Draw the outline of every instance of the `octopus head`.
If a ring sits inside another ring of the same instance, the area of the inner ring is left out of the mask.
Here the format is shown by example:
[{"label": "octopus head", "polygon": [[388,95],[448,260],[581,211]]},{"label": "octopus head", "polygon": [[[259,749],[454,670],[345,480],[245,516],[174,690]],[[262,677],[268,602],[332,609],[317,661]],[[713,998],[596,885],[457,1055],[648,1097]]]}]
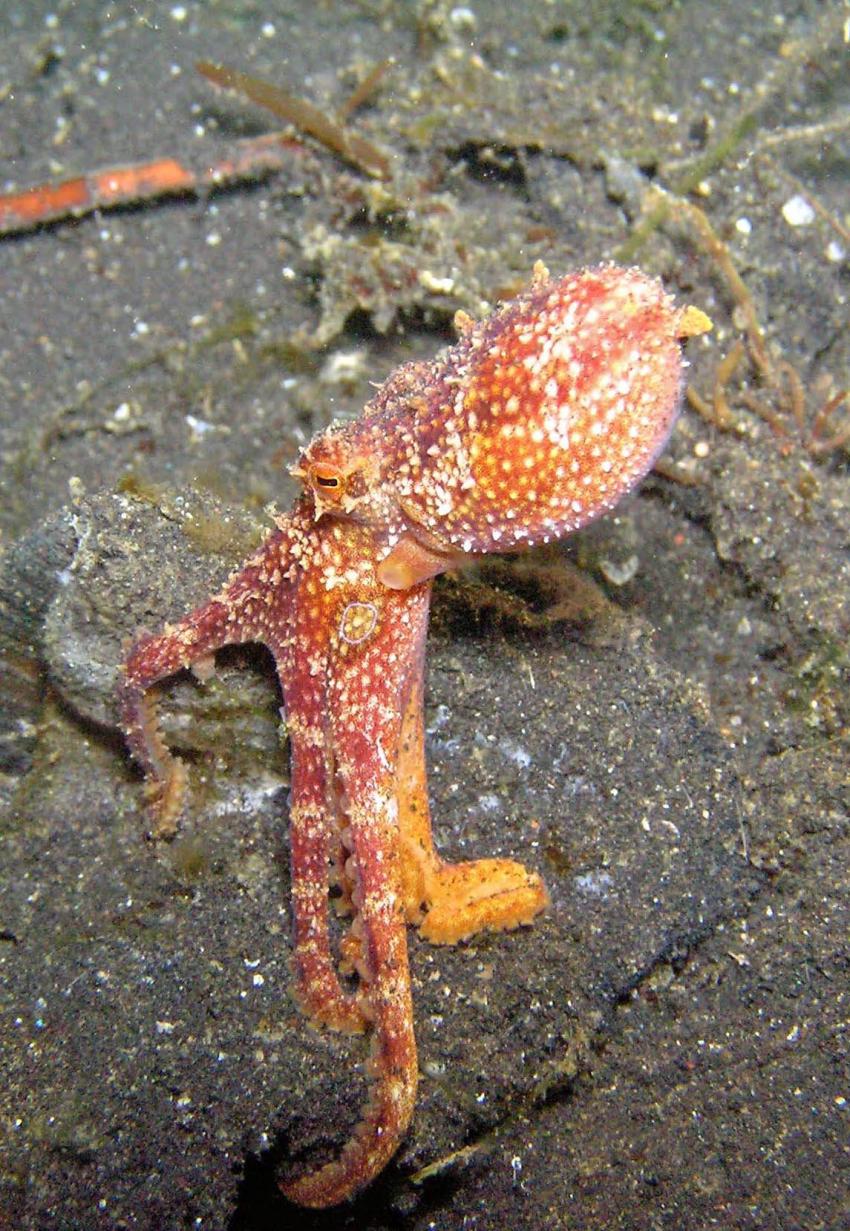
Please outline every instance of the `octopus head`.
[{"label": "octopus head", "polygon": [[531,546],[564,536],[611,509],[648,471],[666,441],[678,413],[683,381],[682,339],[708,331],[711,322],[698,308],[678,306],[657,281],[636,270],[608,265],[551,280],[540,266],[529,289],[479,324],[460,319],[461,343],[444,356],[435,372],[436,395],[430,414],[419,414],[411,432],[405,505],[411,517],[445,544],[472,553]]},{"label": "octopus head", "polygon": [[313,439],[289,472],[301,481],[305,489],[312,496],[316,520],[327,514],[365,520],[370,497],[374,494],[378,479],[378,469],[374,458],[356,446],[347,428],[333,427]]}]

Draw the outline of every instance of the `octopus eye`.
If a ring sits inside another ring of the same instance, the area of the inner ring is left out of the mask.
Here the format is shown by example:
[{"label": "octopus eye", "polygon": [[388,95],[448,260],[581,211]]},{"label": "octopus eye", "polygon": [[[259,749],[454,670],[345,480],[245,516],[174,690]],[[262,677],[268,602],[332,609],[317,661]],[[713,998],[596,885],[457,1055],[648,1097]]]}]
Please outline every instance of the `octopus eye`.
[{"label": "octopus eye", "polygon": [[343,477],[339,469],[327,464],[314,464],[311,470],[311,478],[313,486],[326,494],[339,493],[343,486]]}]

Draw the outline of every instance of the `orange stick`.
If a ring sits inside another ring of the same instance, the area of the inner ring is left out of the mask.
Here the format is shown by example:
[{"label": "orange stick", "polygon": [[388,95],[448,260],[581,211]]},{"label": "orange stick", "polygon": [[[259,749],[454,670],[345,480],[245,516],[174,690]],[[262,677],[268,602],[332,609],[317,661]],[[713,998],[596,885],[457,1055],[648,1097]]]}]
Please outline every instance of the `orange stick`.
[{"label": "orange stick", "polygon": [[0,236],[25,232],[47,223],[84,216],[98,209],[106,209],[123,204],[144,203],[168,195],[199,193],[205,189],[243,180],[255,179],[285,166],[293,151],[303,149],[298,143],[275,133],[238,142],[233,155],[195,171],[174,158],[162,158],[147,162],[100,170],[55,183],[49,183],[0,196]]}]

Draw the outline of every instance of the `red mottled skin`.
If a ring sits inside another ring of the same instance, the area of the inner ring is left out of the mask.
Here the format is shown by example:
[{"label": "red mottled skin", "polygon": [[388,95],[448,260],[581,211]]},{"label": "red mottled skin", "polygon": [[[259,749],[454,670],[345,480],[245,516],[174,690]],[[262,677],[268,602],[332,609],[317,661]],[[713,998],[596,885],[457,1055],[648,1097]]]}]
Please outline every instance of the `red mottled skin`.
[{"label": "red mottled skin", "polygon": [[[286,1196],[306,1206],[327,1207],[355,1194],[387,1165],[409,1123],[415,1103],[417,1068],[405,923],[414,921],[432,942],[449,944],[483,929],[512,928],[531,921],[548,900],[540,877],[511,860],[487,859],[455,865],[442,862],[431,841],[423,747],[422,680],[431,577],[479,553],[533,546],[562,536],[608,510],[647,472],[666,440],[678,410],[681,387],[680,339],[711,328],[699,309],[677,307],[657,282],[636,271],[606,266],[552,281],[539,265],[528,290],[478,324],[458,313],[459,342],[433,361],[403,365],[378,391],[358,421],[326,430],[307,447],[294,470],[305,490],[256,554],[210,600],[177,624],[138,641],[127,659],[122,687],[124,724],[130,748],[146,773],[158,834],[173,834],[182,806],[185,770],[160,739],[150,687],[184,667],[207,667],[215,650],[229,643],[262,641],[274,655],[282,688],[292,758],[291,841],[295,979],[300,1004],[314,1023],[372,1034],[372,1090],[362,1121],[336,1160],[281,1185]],[[331,951],[327,893],[332,880],[339,884],[353,920],[337,959]],[[356,993],[342,988],[337,969],[359,976]]]}]

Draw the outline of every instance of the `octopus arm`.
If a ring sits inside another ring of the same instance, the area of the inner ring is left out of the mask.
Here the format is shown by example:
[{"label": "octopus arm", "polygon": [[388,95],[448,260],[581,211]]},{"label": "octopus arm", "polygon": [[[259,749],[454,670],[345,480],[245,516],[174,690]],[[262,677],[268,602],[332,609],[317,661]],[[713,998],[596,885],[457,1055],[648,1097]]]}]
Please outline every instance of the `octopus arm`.
[{"label": "octopus arm", "polygon": [[343,992],[332,953],[328,915],[329,869],[334,861],[341,870],[345,855],[341,842],[332,785],[331,735],[328,728],[325,674],[312,675],[301,656],[291,667],[280,664],[291,756],[290,831],[293,934],[293,957],[297,999],[306,1015],[315,1023],[346,1032],[362,1032],[368,1022],[354,995]]},{"label": "octopus arm", "polygon": [[398,768],[398,795],[402,890],[407,920],[418,925],[421,936],[433,943],[452,944],[485,930],[507,930],[528,923],[548,904],[548,896],[541,877],[518,862],[507,859],[489,858],[453,863],[442,859],[433,844],[428,799],[424,746],[423,669],[414,670],[411,687],[403,719]]},{"label": "octopus arm", "polygon": [[[345,608],[338,619],[329,669],[329,705],[334,765],[334,786],[342,839],[349,853],[344,869],[354,915],[351,932],[353,963],[360,978],[359,1002],[372,1027],[370,1098],[360,1121],[336,1160],[281,1186],[285,1196],[303,1205],[321,1208],[339,1203],[369,1183],[389,1162],[408,1126],[415,1104],[418,1073],[399,852],[396,768],[405,695],[422,664],[430,587],[426,584],[407,591],[391,592],[379,586]],[[345,631],[353,606],[374,611],[374,626],[355,643]]]},{"label": "octopus arm", "polygon": [[262,639],[260,614],[252,610],[251,599],[257,588],[257,579],[275,567],[280,557],[282,534],[274,533],[253,559],[230,578],[221,593],[157,635],[144,635],[135,642],[126,660],[119,686],[119,701],[126,738],[132,755],[145,772],[149,805],[154,821],[154,834],[158,837],[173,836],[183,805],[186,781],[185,765],[167,747],[160,731],[153,686],[183,669],[192,667],[202,679],[212,672],[214,652],[226,645]]}]

